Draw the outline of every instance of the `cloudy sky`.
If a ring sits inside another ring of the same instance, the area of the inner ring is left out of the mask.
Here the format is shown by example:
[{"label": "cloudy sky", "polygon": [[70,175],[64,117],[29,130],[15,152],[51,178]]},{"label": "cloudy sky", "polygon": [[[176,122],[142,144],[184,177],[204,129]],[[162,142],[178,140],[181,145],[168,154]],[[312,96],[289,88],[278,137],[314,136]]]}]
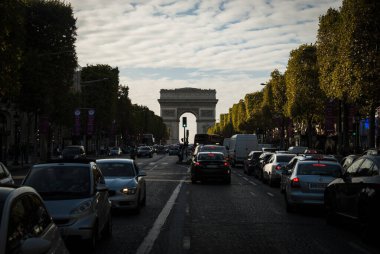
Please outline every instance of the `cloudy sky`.
[{"label": "cloudy sky", "polygon": [[220,113],[226,113],[231,106],[249,93],[262,89],[261,83],[268,81],[270,72],[277,68],[283,73],[289,57],[289,52],[304,43],[315,43],[319,16],[325,13],[329,7],[338,8],[341,4],[341,0],[238,0],[234,1],[220,0],[192,0],[184,1],[162,0],[65,0],[72,5],[77,22],[77,51],[79,63],[82,67],[88,64],[107,64],[119,68],[121,84],[130,86],[130,96],[133,103],[147,106],[158,115],[160,114],[158,100],[160,89],[170,89],[188,87],[207,89],[216,89],[218,102],[217,107],[217,120]]}]

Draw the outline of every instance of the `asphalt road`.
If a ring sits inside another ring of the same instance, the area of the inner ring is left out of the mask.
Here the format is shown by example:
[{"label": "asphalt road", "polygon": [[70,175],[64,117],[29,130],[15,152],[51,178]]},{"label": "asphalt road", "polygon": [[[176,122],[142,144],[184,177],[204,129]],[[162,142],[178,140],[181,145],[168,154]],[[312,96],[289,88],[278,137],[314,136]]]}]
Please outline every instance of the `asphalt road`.
[{"label": "asphalt road", "polygon": [[286,213],[284,199],[278,188],[272,188],[263,184],[253,177],[244,175],[241,168],[233,168],[232,185],[227,185],[217,182],[210,182],[203,184],[191,184],[189,177],[189,166],[176,164],[178,156],[156,155],[150,159],[141,158],[137,159],[139,167],[147,173],[147,204],[138,215],[123,211],[113,211],[113,238],[106,240],[100,240],[96,253],[139,253],[272,253],[380,253],[379,246],[369,245],[360,240],[356,226],[349,224],[335,227],[326,225],[322,209],[303,209],[293,214]]}]

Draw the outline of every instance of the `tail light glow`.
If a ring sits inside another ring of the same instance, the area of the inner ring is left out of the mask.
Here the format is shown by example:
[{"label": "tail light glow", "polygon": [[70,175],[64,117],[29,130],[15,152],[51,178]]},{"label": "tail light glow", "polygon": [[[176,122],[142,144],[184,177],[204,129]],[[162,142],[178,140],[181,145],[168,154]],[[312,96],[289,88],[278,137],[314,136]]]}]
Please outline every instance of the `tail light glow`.
[{"label": "tail light glow", "polygon": [[291,179],[291,187],[296,188],[300,187],[300,179],[298,177],[294,177],[296,178]]},{"label": "tail light glow", "polygon": [[224,166],[227,167],[231,166],[230,165],[228,162],[224,162]]},{"label": "tail light glow", "polygon": [[278,164],[275,168],[276,170],[280,170],[281,168],[280,164],[279,166]]}]

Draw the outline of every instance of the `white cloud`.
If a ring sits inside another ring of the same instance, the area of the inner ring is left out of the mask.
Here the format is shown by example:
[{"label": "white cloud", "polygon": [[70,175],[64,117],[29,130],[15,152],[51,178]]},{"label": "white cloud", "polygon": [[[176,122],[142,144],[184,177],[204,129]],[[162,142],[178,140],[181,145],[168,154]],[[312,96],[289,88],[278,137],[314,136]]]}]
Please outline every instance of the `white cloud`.
[{"label": "white cloud", "polygon": [[[184,87],[210,88],[217,89],[218,103],[218,113],[223,113],[247,93],[262,88],[257,85],[269,79],[270,72],[276,68],[284,72],[291,50],[304,43],[313,43],[316,38],[319,16],[325,13],[329,7],[338,8],[341,4],[341,0],[238,0],[234,1],[216,0],[188,0],[184,1],[164,0],[71,0],[78,27],[77,52],[80,65],[101,63],[119,67],[120,71],[142,68],[157,69],[157,75],[141,76],[136,72],[134,77],[121,77],[122,82],[130,86],[130,94],[133,102],[148,106],[159,114],[158,99],[160,89],[166,89]],[[168,76],[163,79],[162,69],[168,70],[177,68],[192,69],[187,77],[192,79]],[[246,73],[261,73],[260,76],[254,76]],[[214,69],[215,73],[208,73]]]}]

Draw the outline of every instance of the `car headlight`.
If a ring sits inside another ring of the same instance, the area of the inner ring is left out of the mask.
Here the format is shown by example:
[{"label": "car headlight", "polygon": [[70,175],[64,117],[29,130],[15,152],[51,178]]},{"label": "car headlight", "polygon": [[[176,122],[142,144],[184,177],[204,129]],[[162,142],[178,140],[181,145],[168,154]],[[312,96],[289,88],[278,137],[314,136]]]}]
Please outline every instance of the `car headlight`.
[{"label": "car headlight", "polygon": [[76,215],[82,214],[88,212],[91,208],[92,204],[91,200],[87,200],[87,201],[82,202],[80,205],[71,211],[71,214]]},{"label": "car headlight", "polygon": [[124,187],[126,188],[124,188],[120,190],[121,192],[122,193],[128,195],[132,195],[136,193],[137,189],[136,187],[130,188]]}]

